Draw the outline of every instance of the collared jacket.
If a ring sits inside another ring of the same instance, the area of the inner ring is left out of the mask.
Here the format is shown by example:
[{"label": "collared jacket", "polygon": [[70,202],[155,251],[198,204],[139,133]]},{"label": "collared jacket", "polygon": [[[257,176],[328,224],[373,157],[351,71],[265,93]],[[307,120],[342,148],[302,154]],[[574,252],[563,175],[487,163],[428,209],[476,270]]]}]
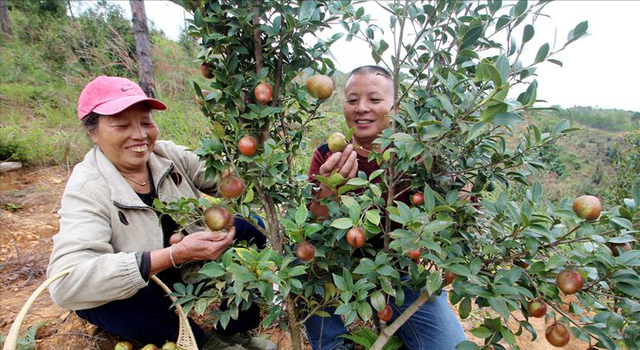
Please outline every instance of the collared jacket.
[{"label": "collared jacket", "polygon": [[[148,283],[141,275],[136,254],[163,248],[163,232],[156,213],[143,202],[99,148],[95,146],[86,155],[83,161],[75,166],[64,191],[59,212],[60,218],[60,231],[52,238],[54,242],[47,273],[51,277],[70,267],[74,267],[71,273],[51,284],[49,290],[52,299],[58,306],[74,310],[90,309],[117,300],[129,298]],[[215,192],[213,181],[206,181],[204,165],[195,154],[169,141],[158,141],[148,162],[158,197],[163,202],[176,201],[183,197],[198,198],[200,191],[207,193]]]}]

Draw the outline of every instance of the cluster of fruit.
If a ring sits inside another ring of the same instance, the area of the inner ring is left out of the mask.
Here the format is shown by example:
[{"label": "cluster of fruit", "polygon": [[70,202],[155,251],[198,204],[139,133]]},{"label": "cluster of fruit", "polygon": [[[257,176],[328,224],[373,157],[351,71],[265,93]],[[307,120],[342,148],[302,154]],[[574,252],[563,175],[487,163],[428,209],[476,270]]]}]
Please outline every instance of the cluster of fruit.
[{"label": "cluster of fruit", "polygon": [[[183,348],[177,346],[175,342],[168,341],[160,348],[154,344],[150,343],[139,349],[140,350],[183,350]],[[133,350],[134,348],[131,342],[127,341],[120,341],[115,345],[114,350]]]}]

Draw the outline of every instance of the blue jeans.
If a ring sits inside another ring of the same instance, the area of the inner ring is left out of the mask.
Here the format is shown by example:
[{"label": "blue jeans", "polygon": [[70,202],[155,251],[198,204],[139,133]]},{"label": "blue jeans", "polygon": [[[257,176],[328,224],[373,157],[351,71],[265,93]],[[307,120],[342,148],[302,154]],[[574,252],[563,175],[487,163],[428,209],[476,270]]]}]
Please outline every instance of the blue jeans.
[{"label": "blue jeans", "polygon": [[[433,302],[427,301],[396,333],[404,343],[404,348],[408,350],[454,350],[456,345],[466,339],[460,323],[447,302],[446,292],[442,292]],[[322,317],[315,315],[311,316],[305,324],[310,342],[313,350],[330,350],[344,344],[344,338],[339,336],[347,333],[342,316],[333,314],[333,310],[324,310],[333,315],[329,317]],[[403,287],[405,294],[405,302],[399,309],[392,300],[390,304],[393,310],[392,322],[418,298],[420,292],[413,292],[407,288]]]}]

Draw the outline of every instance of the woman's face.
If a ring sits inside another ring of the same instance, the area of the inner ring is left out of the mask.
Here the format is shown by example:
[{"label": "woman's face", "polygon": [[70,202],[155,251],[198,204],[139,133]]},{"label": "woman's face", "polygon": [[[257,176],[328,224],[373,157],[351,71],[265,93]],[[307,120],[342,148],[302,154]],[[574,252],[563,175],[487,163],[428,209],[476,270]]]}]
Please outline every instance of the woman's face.
[{"label": "woman's face", "polygon": [[107,158],[112,162],[119,171],[131,173],[139,171],[146,171],[146,165],[150,155],[154,149],[155,143],[159,135],[159,130],[152,117],[150,109],[143,103],[138,103],[115,115],[99,117],[97,128],[89,133],[94,143],[98,145]]},{"label": "woman's face", "polygon": [[356,74],[350,77],[345,86],[345,100],[343,111],[346,121],[347,126],[356,128],[354,136],[358,144],[364,147],[369,146],[378,136],[382,131],[388,127],[390,111],[393,106],[394,93],[392,80],[382,75],[373,73],[367,73],[363,74]]}]

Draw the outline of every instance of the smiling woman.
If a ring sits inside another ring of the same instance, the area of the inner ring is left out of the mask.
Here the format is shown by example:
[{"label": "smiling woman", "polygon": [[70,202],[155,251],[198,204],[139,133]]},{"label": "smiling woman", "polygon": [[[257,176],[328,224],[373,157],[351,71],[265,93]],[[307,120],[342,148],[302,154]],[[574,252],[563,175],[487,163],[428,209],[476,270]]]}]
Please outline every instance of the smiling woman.
[{"label": "smiling woman", "polygon": [[[125,78],[100,76],[85,86],[78,100],[78,115],[95,146],[73,170],[62,198],[60,217],[60,231],[53,237],[54,245],[47,273],[50,277],[73,266],[73,271],[48,287],[55,304],[74,310],[78,316],[107,331],[138,342],[160,344],[177,338],[179,327],[178,317],[171,309],[171,302],[159,286],[147,283],[151,276],[157,275],[168,285],[185,281],[186,273],[198,268],[199,261],[217,259],[236,238],[264,247],[266,239],[254,226],[237,217],[214,234],[194,224],[182,229],[170,216],[160,216],[153,208],[155,198],[167,203],[180,198],[198,198],[201,192],[216,196],[215,182],[205,179],[204,163],[193,153],[168,141],[158,141],[160,131],[153,119],[152,110],[163,110],[167,107],[160,101],[147,97],[138,85]],[[228,336],[254,328],[260,323],[259,308],[253,304],[249,309],[241,311],[237,320],[232,320],[221,333]],[[220,342],[193,324],[192,331],[200,348],[210,341]],[[263,224],[256,217],[257,225]]]}]

